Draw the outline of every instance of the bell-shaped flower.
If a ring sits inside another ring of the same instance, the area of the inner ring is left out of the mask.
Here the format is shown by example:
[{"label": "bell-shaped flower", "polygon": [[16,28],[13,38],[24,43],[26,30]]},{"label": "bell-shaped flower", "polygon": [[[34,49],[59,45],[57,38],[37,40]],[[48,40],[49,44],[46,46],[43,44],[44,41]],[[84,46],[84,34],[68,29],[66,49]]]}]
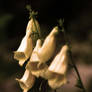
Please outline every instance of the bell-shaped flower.
[{"label": "bell-shaped flower", "polygon": [[35,49],[34,47],[31,57],[30,58],[31,63],[32,62],[39,62],[40,60],[40,58],[38,56],[38,52],[41,47],[41,43],[42,43],[40,39],[38,39],[36,43]]},{"label": "bell-shaped flower", "polygon": [[56,56],[49,67],[49,70],[52,71],[53,71],[60,74],[65,74],[65,73],[67,69],[68,62],[69,58],[68,57],[68,53],[69,47],[66,45],[64,45],[61,50]]},{"label": "bell-shaped flower", "polygon": [[26,35],[22,40],[22,41],[17,51],[14,51],[14,58],[17,60],[19,60],[19,65],[22,66],[27,59],[31,56],[32,50],[33,48],[32,41],[31,37],[29,37]]},{"label": "bell-shaped flower", "polygon": [[26,69],[30,70],[32,74],[36,76],[36,77],[40,77],[42,74],[43,76],[43,74],[46,70],[48,67],[46,64],[42,64],[39,68],[38,65],[40,60],[37,53],[38,53],[38,51],[41,47],[41,41],[42,40],[38,39],[35,47],[33,51],[29,61],[26,66]]},{"label": "bell-shaped flower", "polygon": [[33,44],[33,46],[35,46],[37,39],[41,36],[39,23],[38,22],[35,18],[31,18],[31,20],[29,20],[26,30],[26,34],[27,36],[32,38]]},{"label": "bell-shaped flower", "polygon": [[32,88],[35,82],[35,76],[32,75],[30,71],[26,69],[26,70],[22,78],[20,79],[15,79],[19,82],[21,89],[22,87],[23,92],[27,92],[28,90]]},{"label": "bell-shaped flower", "polygon": [[[40,35],[40,29],[39,24],[36,19],[32,18],[31,19],[28,23],[26,30],[26,34],[24,38],[23,38],[21,43],[17,51],[14,52],[14,57],[15,59],[19,60],[19,64],[22,66],[24,63],[29,57],[30,56],[31,56],[32,51],[33,47],[35,44],[35,43],[38,38],[39,37],[37,35],[39,35]],[[36,35],[35,32],[36,33],[38,34]],[[33,34],[34,34],[35,34],[34,36]],[[32,37],[31,36],[32,34]]]},{"label": "bell-shaped flower", "polygon": [[54,77],[53,77],[49,79],[48,78],[48,83],[51,88],[55,89],[61,86],[66,83],[66,72],[67,70],[69,57],[68,54],[69,47],[66,45],[64,45],[61,50],[56,56],[50,65],[48,69],[48,71],[55,74]]},{"label": "bell-shaped flower", "polygon": [[40,65],[40,64],[44,63],[50,59],[54,54],[56,46],[56,35],[58,32],[58,27],[55,27],[51,32],[46,38],[42,46],[38,51],[37,53],[39,58],[39,67]]},{"label": "bell-shaped flower", "polygon": [[34,32],[38,33],[37,32],[40,34],[40,27],[38,22],[35,18],[31,18],[31,21],[30,19],[27,25],[26,32],[26,34],[29,36]]}]

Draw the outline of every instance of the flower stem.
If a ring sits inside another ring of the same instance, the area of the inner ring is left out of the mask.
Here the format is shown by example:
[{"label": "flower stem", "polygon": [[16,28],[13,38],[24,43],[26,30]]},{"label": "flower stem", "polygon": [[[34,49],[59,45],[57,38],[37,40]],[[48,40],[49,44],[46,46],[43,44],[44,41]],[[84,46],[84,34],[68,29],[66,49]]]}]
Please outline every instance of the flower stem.
[{"label": "flower stem", "polygon": [[70,55],[71,61],[73,65],[73,67],[75,70],[79,80],[81,85],[81,87],[83,90],[83,92],[87,92],[86,91],[83,84],[78,70],[75,64],[72,56],[72,52],[70,50]]}]

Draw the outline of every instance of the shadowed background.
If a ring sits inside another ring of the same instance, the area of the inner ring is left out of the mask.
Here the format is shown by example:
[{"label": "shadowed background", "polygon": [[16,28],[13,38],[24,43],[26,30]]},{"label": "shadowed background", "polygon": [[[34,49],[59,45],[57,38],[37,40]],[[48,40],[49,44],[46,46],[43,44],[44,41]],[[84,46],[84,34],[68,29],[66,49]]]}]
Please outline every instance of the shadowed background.
[{"label": "shadowed background", "polygon": [[[47,35],[58,22],[57,22],[60,18],[64,18],[65,22],[65,28],[66,32],[68,35],[72,45],[73,56],[76,63],[80,72],[81,76],[83,80],[84,85],[88,92],[92,92],[92,57],[91,59],[92,55],[92,0],[0,0],[0,92],[21,92],[21,90],[18,84],[16,83],[15,78],[18,77],[18,78],[22,76],[24,71],[24,67],[21,67],[19,66],[17,61],[13,59],[13,51],[15,51],[18,47],[21,41],[21,40],[25,34],[26,27],[29,19],[29,14],[25,7],[26,7],[27,4],[30,4],[33,10],[38,11],[38,15],[37,20],[39,21],[43,35]],[[56,91],[68,92],[81,92],[81,90],[75,87],[74,86],[76,79],[75,77],[76,75],[73,70],[71,70],[68,75],[68,80],[69,78],[70,83],[65,85]],[[59,38],[62,39],[62,38],[63,37]]]}]

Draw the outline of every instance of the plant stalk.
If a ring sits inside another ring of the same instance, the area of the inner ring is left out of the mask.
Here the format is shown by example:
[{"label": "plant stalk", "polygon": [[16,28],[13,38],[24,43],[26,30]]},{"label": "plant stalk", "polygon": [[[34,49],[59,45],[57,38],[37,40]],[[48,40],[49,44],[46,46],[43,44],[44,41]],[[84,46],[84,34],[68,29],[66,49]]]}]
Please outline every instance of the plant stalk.
[{"label": "plant stalk", "polygon": [[72,56],[72,52],[70,50],[70,55],[71,61],[73,65],[73,67],[75,70],[79,80],[80,80],[80,83],[83,90],[83,92],[86,92],[85,88],[82,81],[78,70],[75,64]]}]

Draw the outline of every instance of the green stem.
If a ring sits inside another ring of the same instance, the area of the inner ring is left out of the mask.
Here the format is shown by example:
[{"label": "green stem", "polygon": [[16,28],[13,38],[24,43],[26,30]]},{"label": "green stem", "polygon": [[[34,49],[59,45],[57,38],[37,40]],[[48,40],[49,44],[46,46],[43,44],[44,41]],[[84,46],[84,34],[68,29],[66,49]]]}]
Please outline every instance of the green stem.
[{"label": "green stem", "polygon": [[80,80],[80,83],[83,90],[83,92],[87,92],[86,91],[83,84],[78,70],[73,60],[72,54],[71,50],[70,53],[71,61],[73,65],[73,67],[75,70],[79,80]]}]

